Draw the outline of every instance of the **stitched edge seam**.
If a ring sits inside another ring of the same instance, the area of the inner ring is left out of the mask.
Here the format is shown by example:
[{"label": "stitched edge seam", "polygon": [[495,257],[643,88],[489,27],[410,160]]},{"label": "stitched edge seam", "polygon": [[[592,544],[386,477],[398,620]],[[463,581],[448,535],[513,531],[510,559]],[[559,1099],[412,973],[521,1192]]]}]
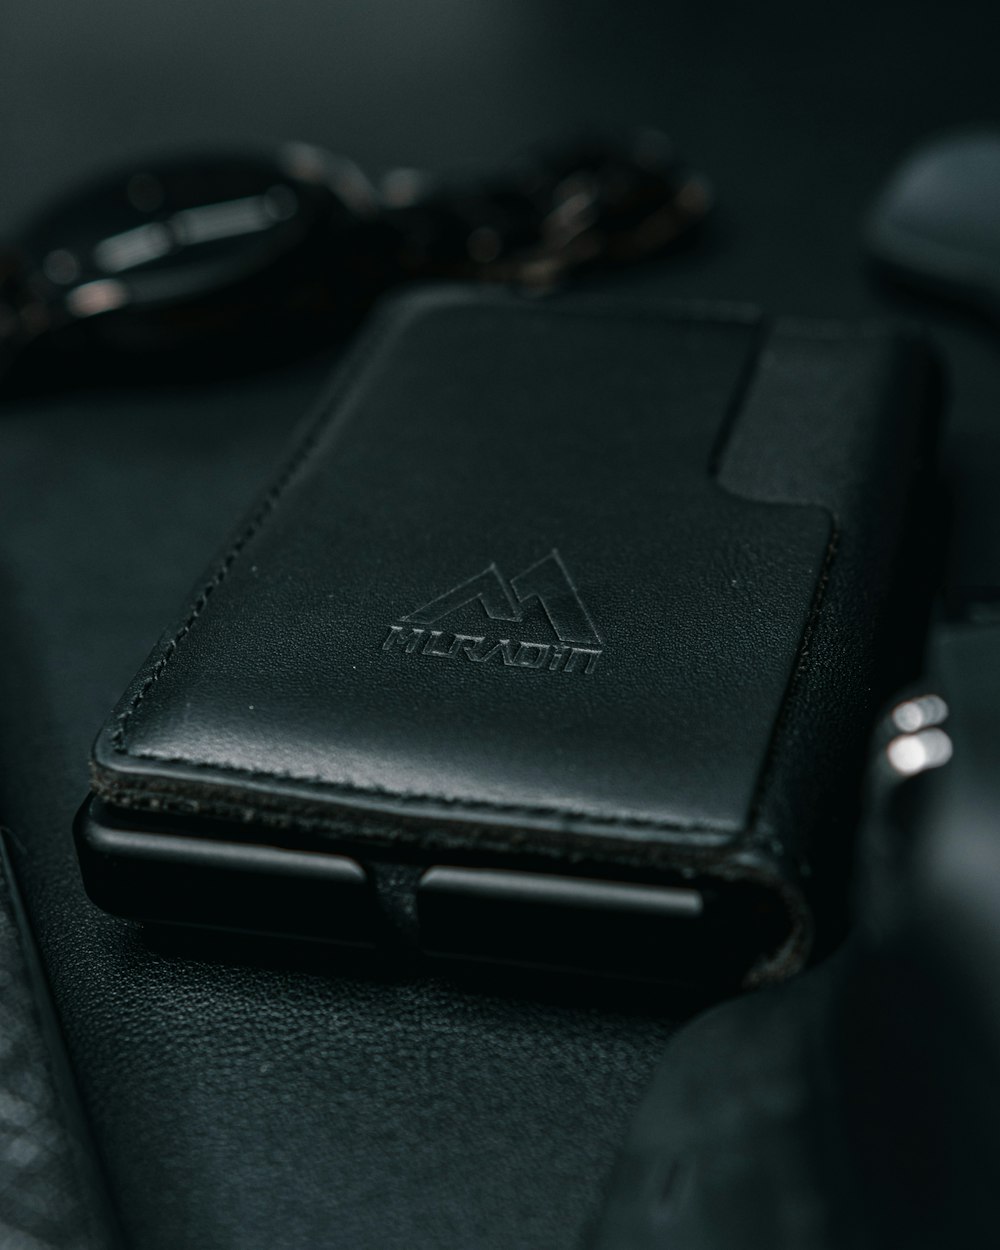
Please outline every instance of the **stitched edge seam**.
[{"label": "stitched edge seam", "polygon": [[[313,455],[324,433],[344,421],[346,409],[342,409],[330,420],[331,410],[349,395],[371,359],[396,328],[400,315],[397,306],[385,312],[382,325],[373,331],[367,345],[360,347],[332,388],[320,402],[318,419],[278,478],[267,491],[258,507],[194,602],[183,624],[169,641],[125,709],[116,716],[117,723],[109,738],[115,753],[166,763],[181,762],[174,760],[161,760],[153,754],[128,751],[126,740],[131,719],[167,666],[182,640],[188,635],[216,589],[225,579],[236,560],[274,510],[295,474]],[[610,311],[614,314],[644,321],[664,319],[746,327],[756,324],[760,316],[747,307],[732,303],[717,305],[693,301],[654,308],[630,308],[626,302]],[[567,307],[559,308],[559,314],[592,317],[607,316],[609,308]],[[264,778],[278,774],[259,773],[219,765],[224,771],[243,772]],[[503,307],[506,300],[496,300],[492,307]],[[457,301],[445,307],[460,307],[462,302]],[[299,777],[305,783],[319,778]],[[196,767],[198,762],[183,760]]]},{"label": "stitched edge seam", "polygon": [[[281,780],[303,785],[328,795],[356,798],[389,799],[403,807],[442,806],[456,809],[469,814],[499,812],[515,816],[558,817],[568,824],[587,824],[610,828],[637,827],[666,831],[714,834],[723,837],[736,831],[730,826],[673,822],[638,816],[612,816],[552,806],[507,804],[488,800],[470,800],[463,797],[401,792],[387,789],[355,787],[347,784],[330,782],[318,777],[273,771],[258,771],[226,765],[192,761],[184,758],[143,755],[142,759],[165,766],[180,765],[190,769],[244,777],[265,782]],[[135,803],[139,797],[128,786],[98,785],[99,792],[113,801],[128,793],[130,803]],[[190,802],[181,791],[170,793],[162,791],[152,796],[157,803],[165,806],[176,800],[176,807]],[[243,799],[241,806],[250,805]]]},{"label": "stitched edge seam", "polygon": [[[320,404],[319,417],[197,597],[182,625],[168,642],[125,709],[119,715],[109,740],[115,753],[165,766],[174,765],[261,780],[288,780],[335,796],[387,798],[404,805],[442,804],[463,811],[503,812],[507,814],[546,817],[613,827],[634,827],[668,831],[728,833],[733,831],[705,825],[686,825],[642,817],[609,817],[557,807],[525,806],[441,795],[413,794],[330,782],[316,776],[253,770],[231,765],[201,762],[183,757],[162,757],[150,752],[129,752],[126,740],[131,719],[157,681],[244,549],[267,521],[300,468],[310,460],[324,435],[346,419],[346,407],[335,410],[350,394],[369,363],[398,325],[399,313],[393,308],[342,374]],[[631,310],[626,303],[610,312],[636,320],[693,321],[737,327],[758,326],[758,333],[737,391],[737,412],[756,370],[762,340],[769,338],[767,321],[761,316],[740,318],[741,306],[691,303]],[[819,599],[801,640],[789,694],[805,661]],[[609,308],[560,307],[559,315],[594,317],[607,316]],[[750,812],[751,827],[758,812],[769,765],[764,766]],[[821,581],[824,590],[833,552],[830,546]],[[779,717],[779,726],[787,703],[787,693]],[[504,301],[497,301],[492,307],[504,307]],[[444,307],[461,307],[461,301]],[[776,732],[771,744],[772,758]],[[718,466],[710,462],[710,472]]]},{"label": "stitched edge seam", "polygon": [[386,339],[395,319],[388,317],[378,332],[373,334],[366,347],[360,350],[320,403],[320,415],[297,448],[281,473],[265,493],[260,503],[210,578],[195,599],[182,625],[167,643],[148,674],[123,711],[116,716],[117,724],[111,735],[111,744],[116,753],[152,759],[157,757],[128,751],[126,741],[130,720],[169,663],[181,642],[190,632],[198,618],[207,606],[213,593],[225,579],[234,563],[274,510],[298,470],[311,458],[324,434],[345,418],[343,408],[337,415],[339,420],[329,421],[330,410],[349,394],[372,356]]}]

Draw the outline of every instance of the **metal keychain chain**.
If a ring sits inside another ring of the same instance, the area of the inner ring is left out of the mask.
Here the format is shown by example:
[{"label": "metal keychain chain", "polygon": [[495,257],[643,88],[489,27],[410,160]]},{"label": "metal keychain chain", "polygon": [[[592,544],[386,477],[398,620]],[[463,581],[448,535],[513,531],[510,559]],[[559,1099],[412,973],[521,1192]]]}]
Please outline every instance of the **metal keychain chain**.
[{"label": "metal keychain chain", "polygon": [[669,141],[657,131],[641,131],[628,136],[589,138],[531,152],[493,176],[440,182],[416,171],[394,170],[376,185],[352,161],[304,143],[285,143],[270,158],[211,154],[129,168],[66,197],[36,219],[18,243],[0,252],[0,373],[55,386],[94,374],[103,379],[153,370],[157,363],[199,373],[226,371],[306,350],[354,327],[380,293],[405,282],[436,280],[501,282],[538,293],[557,289],[581,271],[643,260],[689,236],[710,210],[712,193],[704,179],[679,161]]}]

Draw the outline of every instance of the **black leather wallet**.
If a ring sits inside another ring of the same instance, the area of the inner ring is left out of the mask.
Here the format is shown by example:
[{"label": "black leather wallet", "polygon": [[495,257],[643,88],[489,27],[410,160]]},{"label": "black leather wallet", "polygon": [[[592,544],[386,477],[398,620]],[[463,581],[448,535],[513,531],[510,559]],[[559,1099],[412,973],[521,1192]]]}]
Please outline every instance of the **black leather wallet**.
[{"label": "black leather wallet", "polygon": [[836,326],[771,323],[749,308],[668,306],[613,309],[460,289],[413,296],[384,312],[325,403],[321,417],[126,692],[94,746],[92,799],[77,822],[78,847],[89,893],[105,909],[140,919],[421,949],[426,953],[735,985],[777,980],[803,965],[818,919],[829,934],[841,912],[866,728],[922,633],[931,452],[939,407],[936,365],[920,340]]}]

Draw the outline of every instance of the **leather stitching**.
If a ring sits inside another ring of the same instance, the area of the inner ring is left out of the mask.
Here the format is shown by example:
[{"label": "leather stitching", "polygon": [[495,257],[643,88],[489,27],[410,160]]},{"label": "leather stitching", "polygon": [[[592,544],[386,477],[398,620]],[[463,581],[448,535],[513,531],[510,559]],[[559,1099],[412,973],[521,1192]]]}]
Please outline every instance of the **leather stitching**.
[{"label": "leather stitching", "polygon": [[[370,359],[386,338],[391,327],[391,319],[387,318],[379,333],[375,334],[320,403],[320,415],[279,476],[267,491],[247,523],[225,555],[212,576],[196,597],[184,622],[166,645],[147,676],[126,707],[118,716],[116,726],[111,735],[112,746],[116,753],[151,759],[158,757],[140,752],[129,752],[126,743],[130,721],[209,602],[212,594],[225,579],[235,562],[272,513],[295,475],[311,458],[328,427],[329,410],[349,394]],[[338,425],[344,418],[345,410],[341,411]]]},{"label": "leather stitching", "polygon": [[[242,768],[238,766],[196,761],[186,758],[145,754],[131,757],[145,759],[164,765],[180,765],[193,770],[238,775],[252,780],[296,782],[335,796],[390,799],[401,806],[421,806],[438,805],[455,808],[469,814],[499,812],[516,816],[557,818],[572,823],[584,823],[615,828],[624,826],[669,831],[683,831],[725,834],[734,832],[734,826],[662,821],[651,817],[631,816],[612,816],[551,806],[507,804],[490,800],[469,800],[461,797],[400,791],[375,787],[359,787],[344,783],[334,783],[313,775],[273,770],[263,771]],[[158,810],[169,810],[170,802],[156,795]]]},{"label": "leather stitching", "polygon": [[[239,556],[273,513],[290,483],[315,453],[325,433],[345,421],[349,406],[345,403],[331,424],[330,411],[346,400],[395,326],[398,319],[389,313],[321,402],[319,417],[209,579],[195,599],[182,625],[168,642],[121,714],[109,738],[115,753],[136,759],[264,781],[292,781],[332,796],[386,798],[405,806],[442,804],[470,814],[496,812],[516,816],[532,816],[613,827],[635,827],[655,830],[724,833],[732,829],[704,824],[685,824],[641,817],[611,817],[549,806],[524,806],[485,800],[472,801],[454,796],[413,793],[331,782],[316,775],[246,769],[233,764],[218,764],[127,749],[127,737],[132,718],[210,602],[212,594],[223,582]],[[637,309],[622,305],[619,314],[643,321],[665,319],[738,326],[762,322],[747,306],[692,303]],[[560,315],[608,316],[609,306],[560,308]],[[798,675],[806,654],[811,625],[807,624],[793,674]],[[751,364],[738,394],[742,401],[760,349],[759,340],[751,352]],[[751,810],[759,808],[759,797],[767,771],[765,767]],[[834,549],[831,545],[825,561],[823,587]]]}]

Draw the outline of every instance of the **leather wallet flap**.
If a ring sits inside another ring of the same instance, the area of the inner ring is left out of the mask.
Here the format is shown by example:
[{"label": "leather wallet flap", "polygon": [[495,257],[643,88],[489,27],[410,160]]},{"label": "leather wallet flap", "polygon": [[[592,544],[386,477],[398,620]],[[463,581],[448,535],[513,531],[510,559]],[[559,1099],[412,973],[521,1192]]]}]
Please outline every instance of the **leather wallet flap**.
[{"label": "leather wallet flap", "polygon": [[[129,691],[96,746],[95,788],[118,807],[190,813],[389,845],[526,853],[774,877],[781,888],[802,869],[808,834],[768,808],[768,788],[786,765],[807,780],[823,765],[781,736],[809,666],[826,662],[815,651],[817,618],[848,605],[828,596],[843,542],[881,519],[857,484],[874,476],[898,407],[886,395],[901,349],[889,338],[771,327],[751,311],[619,310],[448,291],[407,301],[388,314],[346,370],[319,422]],[[831,376],[856,394],[852,412],[834,413],[820,391]],[[790,412],[803,427],[799,451],[787,454]]]}]

